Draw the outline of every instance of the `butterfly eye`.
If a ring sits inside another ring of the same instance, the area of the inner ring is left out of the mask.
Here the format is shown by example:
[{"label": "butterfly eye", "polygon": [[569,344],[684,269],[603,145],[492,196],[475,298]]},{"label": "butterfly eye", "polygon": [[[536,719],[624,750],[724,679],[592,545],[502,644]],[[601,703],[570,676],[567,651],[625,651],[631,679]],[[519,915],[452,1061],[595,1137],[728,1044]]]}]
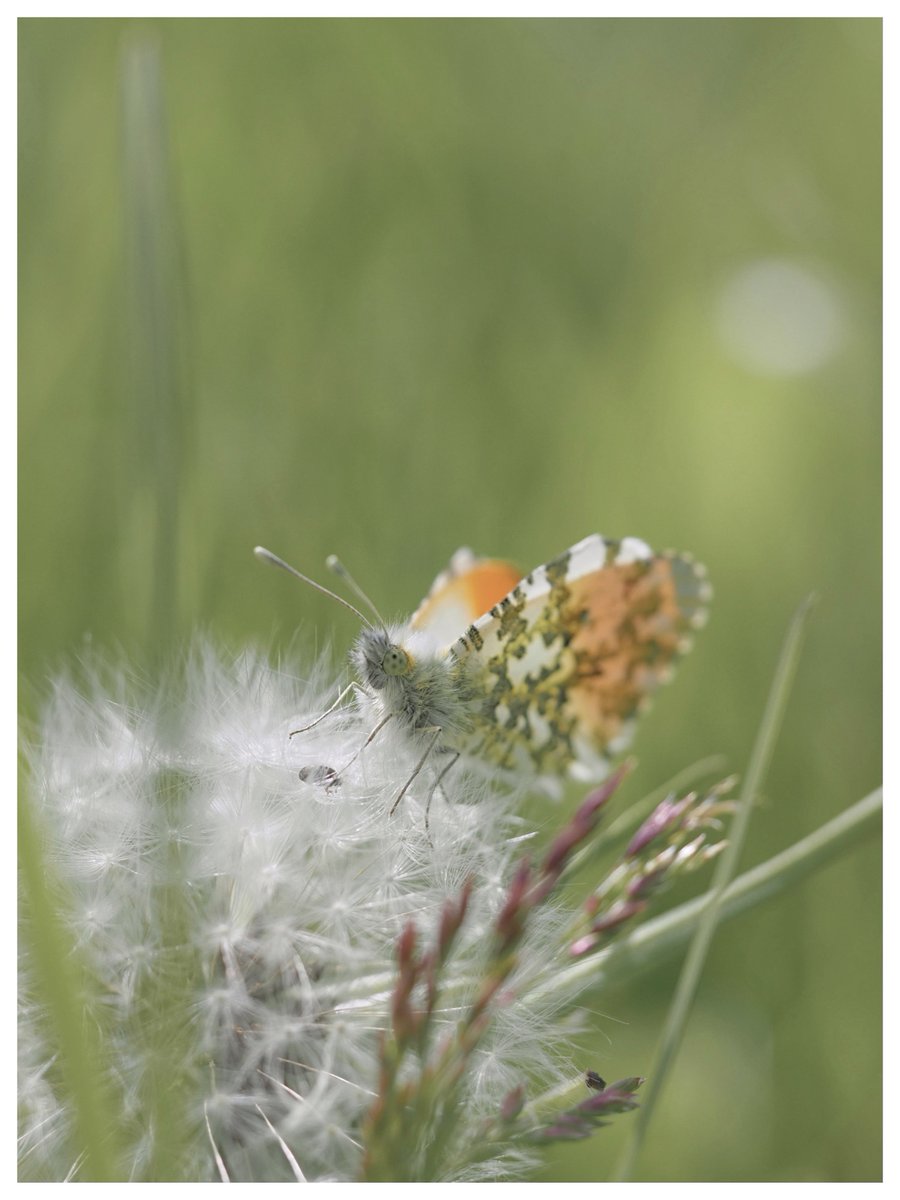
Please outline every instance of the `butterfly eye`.
[{"label": "butterfly eye", "polygon": [[411,665],[409,655],[400,647],[391,645],[387,650],[382,660],[381,667],[385,674],[391,676],[400,676],[408,673]]}]

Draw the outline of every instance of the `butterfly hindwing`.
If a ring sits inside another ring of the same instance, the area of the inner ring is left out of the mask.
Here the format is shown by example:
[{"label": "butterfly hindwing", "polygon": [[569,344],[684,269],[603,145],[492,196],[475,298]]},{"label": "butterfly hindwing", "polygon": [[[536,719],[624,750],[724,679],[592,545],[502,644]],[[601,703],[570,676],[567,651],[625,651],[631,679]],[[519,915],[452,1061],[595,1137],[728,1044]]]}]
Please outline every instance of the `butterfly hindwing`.
[{"label": "butterfly hindwing", "polygon": [[634,538],[615,540],[592,535],[519,581],[504,598],[471,623],[451,651],[466,667],[480,699],[462,753],[510,770],[552,778],[567,773],[582,779],[602,779],[612,759],[626,747],[635,718],[689,645],[689,633],[703,623],[709,592],[704,571],[685,556],[653,553],[646,544]]}]

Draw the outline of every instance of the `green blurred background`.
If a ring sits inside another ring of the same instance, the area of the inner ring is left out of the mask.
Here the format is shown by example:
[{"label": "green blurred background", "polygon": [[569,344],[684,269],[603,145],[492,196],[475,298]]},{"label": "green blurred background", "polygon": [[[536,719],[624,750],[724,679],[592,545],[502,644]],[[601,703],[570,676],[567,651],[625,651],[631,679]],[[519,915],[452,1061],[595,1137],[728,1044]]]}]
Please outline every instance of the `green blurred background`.
[{"label": "green blurred background", "polygon": [[[148,674],[160,648],[202,626],[228,644],[290,645],[298,625],[342,652],[356,631],[348,613],[255,563],[249,551],[260,541],[321,579],[325,554],[337,551],[388,614],[408,613],[458,544],[533,566],[594,530],[689,550],[707,564],[717,593],[711,623],[638,737],[641,791],[710,752],[744,768],[787,620],[807,591],[821,595],[764,799],[756,814],[745,866],[769,856],[837,813],[880,782],[880,518],[881,22],[874,20],[605,20],[494,21],[24,20],[20,22],[20,666],[27,694],[87,643],[126,651]],[[871,845],[719,932],[684,1048],[654,1120],[639,1179],[875,1180],[881,1175],[881,848]],[[603,998],[590,1064],[608,1077],[648,1072],[678,964]],[[628,1125],[553,1154],[545,1179],[606,1179]]]}]

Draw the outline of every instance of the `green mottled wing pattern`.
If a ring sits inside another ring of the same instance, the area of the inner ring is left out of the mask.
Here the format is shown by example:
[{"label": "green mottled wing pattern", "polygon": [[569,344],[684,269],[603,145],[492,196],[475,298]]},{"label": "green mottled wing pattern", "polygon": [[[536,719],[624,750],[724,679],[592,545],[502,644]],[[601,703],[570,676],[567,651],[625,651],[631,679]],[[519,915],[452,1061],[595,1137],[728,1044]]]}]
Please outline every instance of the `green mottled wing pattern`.
[{"label": "green mottled wing pattern", "polygon": [[710,591],[703,569],[686,556],[655,553],[635,537],[618,540],[592,535],[520,581],[504,598],[470,626],[451,649],[465,675],[472,696],[470,726],[454,747],[467,757],[513,772],[553,780],[567,774],[583,780],[600,780],[608,771],[612,760],[627,747],[636,718],[690,644],[690,633],[704,623]]}]

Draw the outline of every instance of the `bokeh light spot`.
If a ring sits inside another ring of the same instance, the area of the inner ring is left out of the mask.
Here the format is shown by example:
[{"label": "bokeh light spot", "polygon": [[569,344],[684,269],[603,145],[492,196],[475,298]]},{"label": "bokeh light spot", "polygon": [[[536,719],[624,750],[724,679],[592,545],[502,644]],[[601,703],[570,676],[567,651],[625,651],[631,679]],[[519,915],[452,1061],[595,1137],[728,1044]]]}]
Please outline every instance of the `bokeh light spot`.
[{"label": "bokeh light spot", "polygon": [[846,330],[845,308],[841,296],[833,284],[803,265],[783,259],[772,258],[754,261],[738,270],[725,285],[717,300],[716,322],[718,331],[729,353],[742,365],[760,374],[783,376],[799,375],[817,369],[833,357],[843,343]]}]

